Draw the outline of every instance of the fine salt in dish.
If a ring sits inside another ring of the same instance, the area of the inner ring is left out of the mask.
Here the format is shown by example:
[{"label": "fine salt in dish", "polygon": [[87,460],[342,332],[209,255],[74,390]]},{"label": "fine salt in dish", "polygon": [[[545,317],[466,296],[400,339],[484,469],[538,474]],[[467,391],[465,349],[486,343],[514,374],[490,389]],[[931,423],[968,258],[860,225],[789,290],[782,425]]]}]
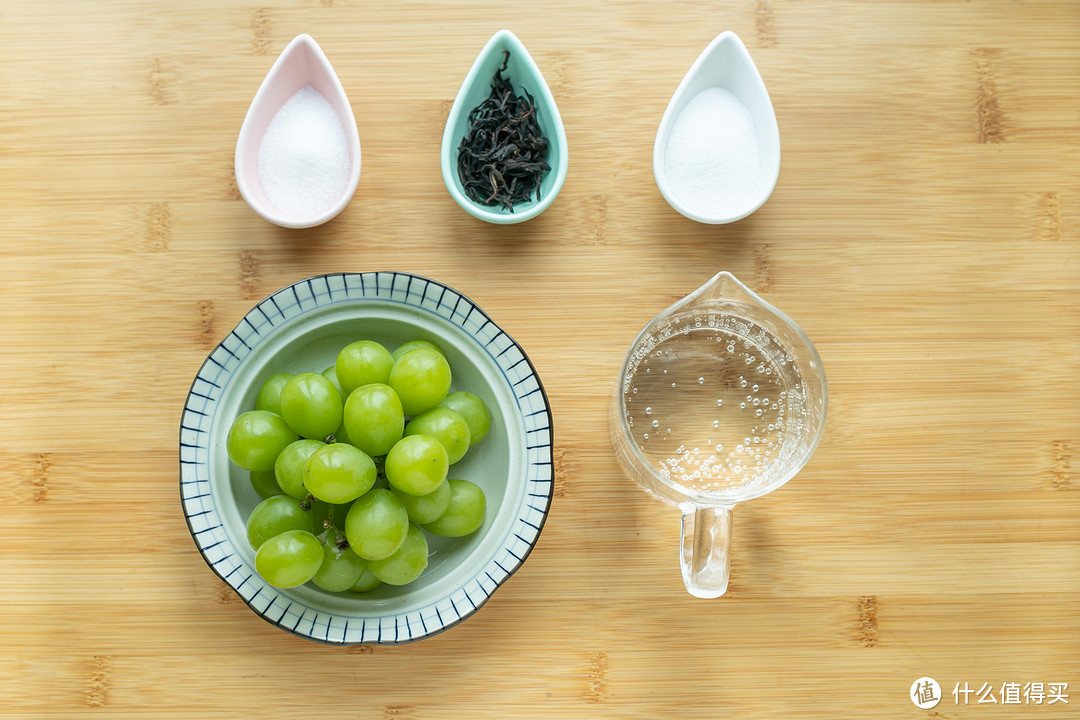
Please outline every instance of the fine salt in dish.
[{"label": "fine salt in dish", "polygon": [[780,140],[776,117],[765,85],[748,51],[735,33],[726,31],[716,37],[696,59],[677,87],[660,121],[653,150],[653,169],[658,188],[667,202],[682,215],[701,223],[722,224],[737,221],[756,211],[771,195],[778,179],[780,164]]},{"label": "fine salt in dish", "polygon": [[670,133],[664,155],[664,166],[670,189],[690,211],[700,215],[735,215],[753,200],[760,169],[760,156],[754,120],[746,106],[731,92],[723,88],[709,88],[695,95],[677,116]]},{"label": "fine salt in dish", "polygon": [[259,145],[258,160],[258,179],[267,201],[281,212],[298,217],[314,217],[328,211],[342,198],[349,180],[349,152],[344,129],[336,112],[326,97],[309,84],[293,94],[275,115]]}]

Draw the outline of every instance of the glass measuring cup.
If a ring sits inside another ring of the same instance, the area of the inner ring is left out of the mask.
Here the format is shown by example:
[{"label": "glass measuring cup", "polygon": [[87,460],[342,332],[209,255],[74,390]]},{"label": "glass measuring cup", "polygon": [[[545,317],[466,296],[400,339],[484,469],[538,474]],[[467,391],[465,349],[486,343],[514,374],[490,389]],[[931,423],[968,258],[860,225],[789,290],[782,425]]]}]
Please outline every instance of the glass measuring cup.
[{"label": "glass measuring cup", "polygon": [[771,492],[789,480],[806,464],[823,435],[827,406],[827,384],[820,357],[806,334],[789,318],[727,272],[720,272],[698,289],[659,314],[641,331],[628,352],[615,392],[610,420],[610,431],[615,454],[627,474],[649,493],[682,511],[680,561],[687,592],[701,598],[717,598],[727,590],[730,567],[732,512],[735,505]]}]

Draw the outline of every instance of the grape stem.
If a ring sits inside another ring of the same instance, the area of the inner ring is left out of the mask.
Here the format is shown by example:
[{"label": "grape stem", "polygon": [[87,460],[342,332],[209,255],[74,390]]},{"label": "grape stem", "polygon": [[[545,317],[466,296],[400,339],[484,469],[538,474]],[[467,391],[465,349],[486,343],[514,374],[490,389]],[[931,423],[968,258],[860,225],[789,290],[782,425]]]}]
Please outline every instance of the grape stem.
[{"label": "grape stem", "polygon": [[330,515],[322,521],[323,532],[315,536],[318,541],[323,545],[332,544],[337,551],[336,555],[336,559],[340,559],[344,551],[349,548],[349,544],[345,535],[342,530],[337,527],[333,520],[332,511]]}]

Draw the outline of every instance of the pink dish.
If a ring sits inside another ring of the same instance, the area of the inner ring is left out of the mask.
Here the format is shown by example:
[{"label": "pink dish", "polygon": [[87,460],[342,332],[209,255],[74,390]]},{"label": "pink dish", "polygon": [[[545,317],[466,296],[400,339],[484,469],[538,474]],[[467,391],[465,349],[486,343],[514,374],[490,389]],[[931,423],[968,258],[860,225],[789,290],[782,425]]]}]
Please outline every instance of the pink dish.
[{"label": "pink dish", "polygon": [[[343,86],[322,50],[311,36],[301,33],[289,43],[275,62],[260,86],[247,112],[238,137],[235,156],[235,172],[238,189],[245,200],[260,216],[273,223],[287,228],[307,228],[322,224],[337,216],[349,202],[358,184],[361,166],[361,147],[355,119]],[[337,113],[343,127],[349,154],[349,178],[341,197],[330,209],[313,216],[302,217],[287,214],[268,202],[259,180],[258,158],[261,141],[277,112],[295,93],[309,84],[324,96]]]}]

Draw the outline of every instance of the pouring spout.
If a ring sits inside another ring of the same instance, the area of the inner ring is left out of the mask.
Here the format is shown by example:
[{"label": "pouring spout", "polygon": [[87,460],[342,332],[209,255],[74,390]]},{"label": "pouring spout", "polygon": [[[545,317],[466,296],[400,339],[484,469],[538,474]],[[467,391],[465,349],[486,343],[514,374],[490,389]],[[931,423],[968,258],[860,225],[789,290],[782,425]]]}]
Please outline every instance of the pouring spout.
[{"label": "pouring spout", "polygon": [[765,302],[730,272],[722,271],[715,275],[698,289],[685,298],[683,305],[684,307],[700,303],[719,302],[754,305],[761,306]]}]

